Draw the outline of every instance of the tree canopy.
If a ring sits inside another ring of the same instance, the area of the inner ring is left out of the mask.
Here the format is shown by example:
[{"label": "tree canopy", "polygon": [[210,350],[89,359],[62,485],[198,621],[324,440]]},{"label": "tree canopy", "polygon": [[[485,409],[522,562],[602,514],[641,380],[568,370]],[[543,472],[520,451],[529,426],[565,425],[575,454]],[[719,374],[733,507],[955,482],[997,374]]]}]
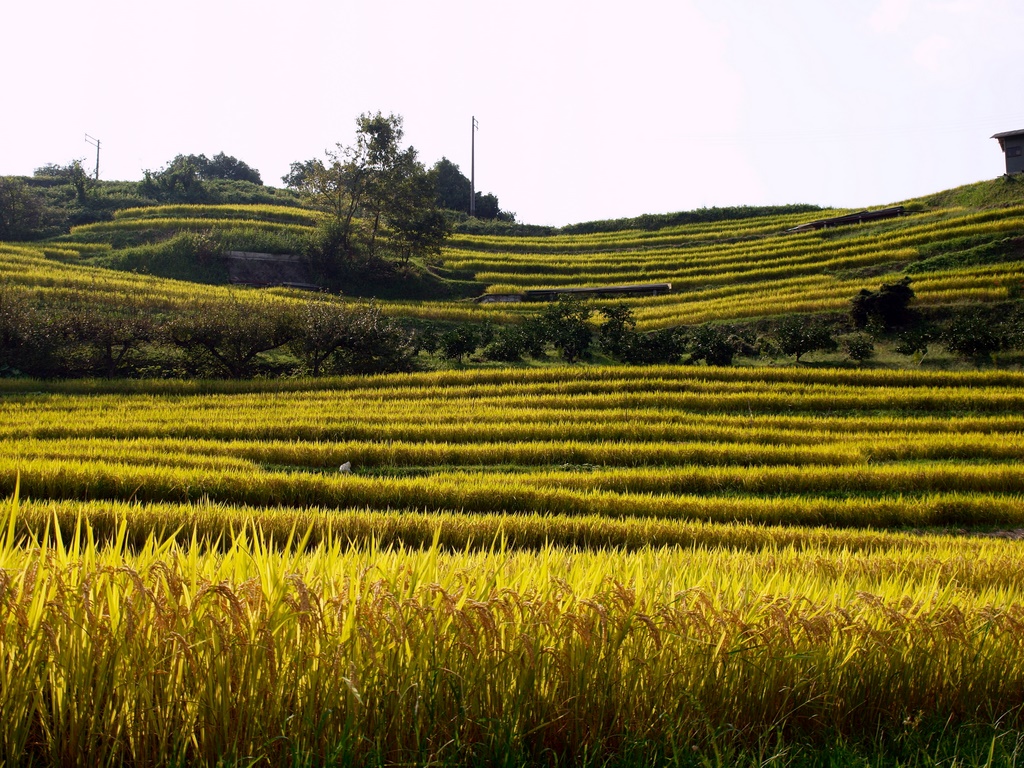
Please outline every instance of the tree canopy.
[{"label": "tree canopy", "polygon": [[358,118],[354,144],[338,144],[326,153],[326,159],[293,164],[285,181],[300,190],[312,204],[329,214],[312,244],[311,254],[329,282],[351,275],[383,259],[396,259],[407,263],[410,257],[437,253],[450,228],[437,205],[435,176],[419,162],[415,148],[403,146],[404,131],[401,116],[365,113]]},{"label": "tree canopy", "polygon": [[[471,182],[455,163],[444,157],[430,169],[436,178],[437,192],[437,204],[442,208],[468,214],[470,209]],[[498,220],[514,222],[516,214],[500,210],[498,198],[490,193],[485,194],[476,191],[474,200],[475,216],[481,219]]]},{"label": "tree canopy", "polygon": [[218,180],[243,182],[263,186],[259,172],[241,160],[220,152],[211,159],[202,154],[178,155],[159,171],[146,170],[139,190],[144,196],[164,202],[202,203],[208,200],[209,192],[202,182]]}]

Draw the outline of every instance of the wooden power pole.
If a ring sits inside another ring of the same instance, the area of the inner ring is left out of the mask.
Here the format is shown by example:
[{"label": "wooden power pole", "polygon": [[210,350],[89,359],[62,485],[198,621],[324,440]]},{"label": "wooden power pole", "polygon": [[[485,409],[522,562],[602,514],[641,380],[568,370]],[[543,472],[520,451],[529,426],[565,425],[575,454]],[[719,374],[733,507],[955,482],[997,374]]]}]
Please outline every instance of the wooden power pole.
[{"label": "wooden power pole", "polygon": [[475,217],[475,134],[479,128],[479,124],[474,115],[472,121],[471,146],[471,189],[469,211],[470,217]]},{"label": "wooden power pole", "polygon": [[96,160],[94,176],[98,182],[100,149],[100,140],[85,134],[85,141],[96,147]]}]

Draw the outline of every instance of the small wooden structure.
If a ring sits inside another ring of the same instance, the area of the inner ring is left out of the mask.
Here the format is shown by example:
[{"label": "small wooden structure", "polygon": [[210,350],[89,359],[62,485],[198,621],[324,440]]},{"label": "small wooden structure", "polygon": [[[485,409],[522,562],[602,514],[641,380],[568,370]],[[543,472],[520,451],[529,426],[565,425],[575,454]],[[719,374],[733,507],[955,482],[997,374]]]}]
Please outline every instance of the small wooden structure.
[{"label": "small wooden structure", "polygon": [[855,213],[808,222],[786,230],[787,233],[796,233],[833,227],[850,225],[902,216],[906,213],[904,206],[895,206],[873,211],[866,210]]},{"label": "small wooden structure", "polygon": [[1024,173],[1024,130],[1018,130],[994,134],[991,138],[998,140],[1005,157],[1006,174]]},{"label": "small wooden structure", "polygon": [[556,301],[559,297],[567,295],[585,298],[604,298],[614,296],[654,296],[669,292],[672,286],[668,282],[661,283],[611,286],[585,287],[561,287],[527,290],[521,293],[505,294],[486,294],[476,299],[478,303],[517,302],[528,301]]}]

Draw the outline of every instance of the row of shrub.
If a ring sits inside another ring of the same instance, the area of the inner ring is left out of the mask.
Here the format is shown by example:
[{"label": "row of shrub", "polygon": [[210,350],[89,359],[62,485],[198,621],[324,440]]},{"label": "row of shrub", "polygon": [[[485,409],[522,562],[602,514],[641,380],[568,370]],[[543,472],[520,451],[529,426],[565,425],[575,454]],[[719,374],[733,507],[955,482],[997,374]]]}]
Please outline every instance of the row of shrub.
[{"label": "row of shrub", "polygon": [[421,352],[460,363],[467,359],[508,363],[550,359],[553,353],[568,363],[597,358],[636,365],[679,364],[731,365],[737,357],[799,360],[811,351],[840,352],[857,364],[874,357],[877,342],[884,341],[898,353],[921,360],[932,348],[943,348],[981,367],[1003,351],[1024,349],[1024,308],[1014,304],[994,308],[966,307],[923,315],[909,306],[913,293],[906,280],[854,296],[849,315],[791,315],[744,325],[705,324],[639,332],[632,309],[626,303],[596,306],[568,296],[519,323],[502,324],[402,324],[387,316],[373,303],[340,302],[312,294],[306,301],[286,301],[258,292],[227,293],[224,298],[198,298],[184,306],[154,306],[124,295],[103,301],[85,293],[58,296],[0,284],[0,375],[51,378],[99,377],[206,378],[377,373],[416,369]]},{"label": "row of shrub", "polygon": [[644,333],[637,331],[633,311],[626,303],[593,307],[578,299],[565,297],[521,323],[499,326],[460,326],[443,331],[421,330],[416,346],[457,362],[472,354],[489,361],[518,362],[525,358],[546,359],[551,349],[568,363],[599,355],[629,364],[688,364],[731,365],[737,357],[800,360],[812,352],[841,353],[849,360],[860,364],[874,357],[878,342],[884,342],[899,354],[921,361],[930,350],[942,349],[980,367],[993,361],[1000,352],[1024,349],[1024,308],[1016,303],[996,307],[970,306],[942,309],[925,314],[910,306],[914,295],[908,277],[874,291],[865,289],[852,298],[848,315],[790,315],[744,324],[711,324],[672,327]]},{"label": "row of shrub", "polygon": [[307,301],[286,303],[261,294],[245,292],[220,299],[202,298],[180,308],[154,307],[125,296],[103,303],[84,293],[61,297],[22,291],[9,286],[0,286],[0,375],[45,378],[103,377],[206,378],[247,378],[262,376],[374,373],[410,370],[414,353],[409,332],[369,303],[343,303],[312,295]]}]

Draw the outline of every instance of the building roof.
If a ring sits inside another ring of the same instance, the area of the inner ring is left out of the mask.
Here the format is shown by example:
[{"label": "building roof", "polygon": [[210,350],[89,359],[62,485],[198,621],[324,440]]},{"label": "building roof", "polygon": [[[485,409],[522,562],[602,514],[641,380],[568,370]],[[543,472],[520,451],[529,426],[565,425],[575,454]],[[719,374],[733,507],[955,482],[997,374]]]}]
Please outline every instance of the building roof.
[{"label": "building roof", "polygon": [[1003,140],[1001,139],[1024,135],[1024,129],[1020,130],[1010,131],[995,134],[990,138]]}]

